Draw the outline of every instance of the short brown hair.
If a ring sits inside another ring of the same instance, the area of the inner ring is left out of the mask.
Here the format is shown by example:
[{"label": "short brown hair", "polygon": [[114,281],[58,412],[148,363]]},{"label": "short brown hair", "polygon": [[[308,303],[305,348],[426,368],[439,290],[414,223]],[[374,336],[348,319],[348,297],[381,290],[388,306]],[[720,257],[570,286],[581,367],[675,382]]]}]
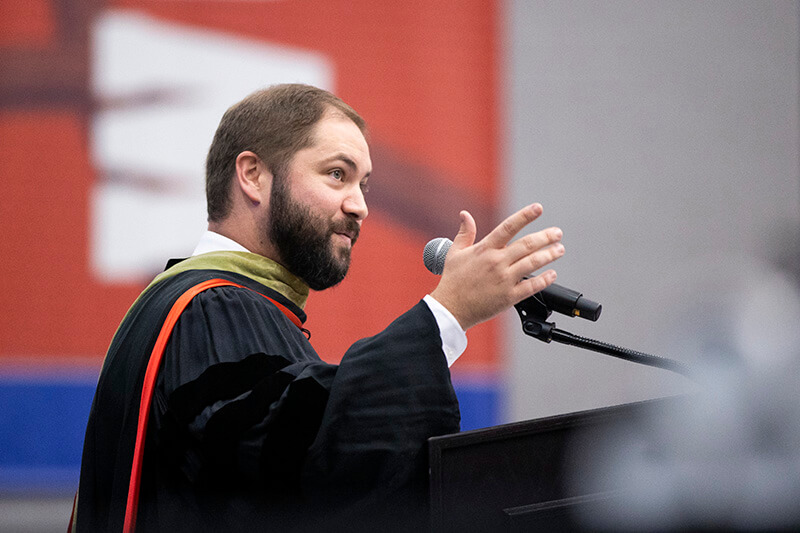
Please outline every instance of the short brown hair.
[{"label": "short brown hair", "polygon": [[231,208],[230,187],[235,170],[236,157],[243,151],[252,151],[264,161],[273,176],[284,176],[289,164],[296,152],[311,145],[313,128],[328,109],[332,107],[354,122],[366,136],[366,123],[350,106],[328,91],[304,84],[284,84],[273,86],[253,93],[227,110],[221,120],[209,150],[206,162],[206,186],[208,221],[219,221],[227,216]]}]

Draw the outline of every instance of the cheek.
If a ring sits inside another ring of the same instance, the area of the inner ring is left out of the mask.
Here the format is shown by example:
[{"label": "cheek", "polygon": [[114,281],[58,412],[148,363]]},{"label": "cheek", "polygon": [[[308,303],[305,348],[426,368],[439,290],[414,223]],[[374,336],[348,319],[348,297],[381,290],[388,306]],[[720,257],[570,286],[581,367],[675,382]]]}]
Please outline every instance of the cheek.
[{"label": "cheek", "polygon": [[309,207],[311,211],[321,216],[326,217],[334,218],[341,209],[342,203],[341,199],[334,193],[330,191],[310,190],[300,197],[305,204]]}]

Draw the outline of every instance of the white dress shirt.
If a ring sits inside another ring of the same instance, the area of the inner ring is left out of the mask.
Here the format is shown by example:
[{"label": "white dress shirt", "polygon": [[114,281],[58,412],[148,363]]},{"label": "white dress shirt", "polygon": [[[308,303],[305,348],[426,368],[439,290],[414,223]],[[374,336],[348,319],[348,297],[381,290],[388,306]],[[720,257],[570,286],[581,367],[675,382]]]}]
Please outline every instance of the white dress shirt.
[{"label": "white dress shirt", "polygon": [[[422,300],[428,305],[437,323],[440,333],[442,344],[442,349],[444,353],[449,367],[460,357],[467,347],[467,340],[466,333],[452,314],[442,305],[428,294]],[[251,252],[232,239],[211,231],[206,231],[193,251],[192,256],[218,251],[230,251]]]}]

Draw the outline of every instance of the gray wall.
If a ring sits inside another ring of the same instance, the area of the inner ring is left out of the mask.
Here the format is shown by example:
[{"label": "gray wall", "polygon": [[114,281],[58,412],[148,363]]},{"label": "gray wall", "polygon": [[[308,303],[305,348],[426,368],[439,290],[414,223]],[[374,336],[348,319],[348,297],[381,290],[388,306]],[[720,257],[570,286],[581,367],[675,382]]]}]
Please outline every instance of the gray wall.
[{"label": "gray wall", "polygon": [[[567,254],[557,265],[559,281],[604,304],[603,317],[596,323],[554,315],[560,329],[697,365],[720,353],[759,359],[741,347],[759,345],[759,338],[741,340],[743,310],[774,327],[774,322],[742,294],[776,278],[784,279],[769,258],[778,250],[793,261],[800,210],[798,110],[798,2],[544,1],[516,0],[506,3],[505,84],[505,173],[512,176],[506,194],[506,213],[534,200],[543,203],[546,212],[539,226],[558,225],[564,229]],[[521,334],[517,317],[507,316],[509,402],[507,419],[517,420],[691,391],[695,385],[678,375],[561,345],[547,345]],[[791,302],[797,294],[790,278],[790,289],[780,293]]]}]

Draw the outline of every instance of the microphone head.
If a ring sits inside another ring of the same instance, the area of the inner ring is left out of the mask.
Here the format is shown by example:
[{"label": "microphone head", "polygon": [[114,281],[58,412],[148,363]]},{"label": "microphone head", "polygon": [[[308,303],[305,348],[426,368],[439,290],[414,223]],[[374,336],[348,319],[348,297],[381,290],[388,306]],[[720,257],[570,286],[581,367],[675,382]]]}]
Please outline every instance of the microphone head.
[{"label": "microphone head", "polygon": [[452,243],[451,239],[440,237],[429,241],[425,247],[423,253],[423,261],[427,269],[434,274],[441,275],[443,271],[446,257]]}]

